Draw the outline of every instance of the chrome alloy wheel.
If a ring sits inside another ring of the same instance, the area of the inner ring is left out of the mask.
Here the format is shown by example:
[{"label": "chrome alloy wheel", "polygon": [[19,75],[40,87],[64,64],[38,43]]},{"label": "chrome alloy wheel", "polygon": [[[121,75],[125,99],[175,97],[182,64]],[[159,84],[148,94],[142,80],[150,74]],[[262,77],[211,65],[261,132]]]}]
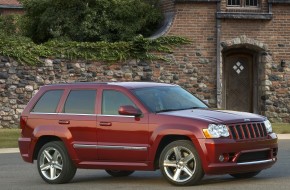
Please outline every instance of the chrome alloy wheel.
[{"label": "chrome alloy wheel", "polygon": [[196,161],[195,157],[191,151],[187,148],[182,146],[175,146],[166,153],[163,163],[164,170],[167,176],[172,180],[179,183],[185,182],[190,179],[194,175],[196,168]]},{"label": "chrome alloy wheel", "polygon": [[41,153],[39,165],[41,173],[43,174],[43,176],[49,180],[53,180],[57,179],[60,175],[63,169],[63,159],[59,151],[54,148],[50,147],[46,147],[48,148],[44,149],[42,153]]}]

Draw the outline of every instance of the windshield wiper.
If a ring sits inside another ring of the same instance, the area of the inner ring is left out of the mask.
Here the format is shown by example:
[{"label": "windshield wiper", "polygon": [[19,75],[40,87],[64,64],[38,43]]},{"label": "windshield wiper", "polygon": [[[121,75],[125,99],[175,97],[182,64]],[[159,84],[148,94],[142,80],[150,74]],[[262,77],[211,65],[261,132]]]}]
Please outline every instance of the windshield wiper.
[{"label": "windshield wiper", "polygon": [[183,110],[181,109],[161,109],[163,110],[159,110],[154,113],[167,112],[174,111]]},{"label": "windshield wiper", "polygon": [[204,108],[202,107],[190,107],[188,108],[171,109],[164,109],[154,112],[157,113],[164,112],[177,111],[182,110],[195,109]]},{"label": "windshield wiper", "polygon": [[205,109],[207,107],[188,107],[190,108],[185,108],[181,110],[194,109]]}]

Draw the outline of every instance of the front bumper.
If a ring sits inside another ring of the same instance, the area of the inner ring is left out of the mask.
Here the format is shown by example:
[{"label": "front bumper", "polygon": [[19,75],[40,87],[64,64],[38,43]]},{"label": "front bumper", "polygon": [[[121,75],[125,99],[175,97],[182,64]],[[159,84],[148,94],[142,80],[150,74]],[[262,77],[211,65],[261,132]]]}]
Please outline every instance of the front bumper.
[{"label": "front bumper", "polygon": [[269,168],[277,161],[277,155],[278,149],[277,138],[276,134],[272,133],[265,138],[244,140],[224,139],[198,139],[200,147],[200,153],[202,161],[204,172],[207,174],[226,174],[243,173],[257,171]]}]

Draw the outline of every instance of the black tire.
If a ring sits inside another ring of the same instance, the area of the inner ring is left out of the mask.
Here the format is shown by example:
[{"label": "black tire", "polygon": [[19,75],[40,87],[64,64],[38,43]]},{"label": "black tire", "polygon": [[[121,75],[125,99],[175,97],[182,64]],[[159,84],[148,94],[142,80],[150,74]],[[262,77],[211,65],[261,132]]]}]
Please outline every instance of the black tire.
[{"label": "black tire", "polygon": [[69,156],[67,151],[62,141],[53,141],[49,142],[43,146],[40,150],[38,154],[37,163],[38,172],[44,181],[50,184],[60,184],[69,182],[74,176],[76,172],[76,168],[73,163]]},{"label": "black tire", "polygon": [[199,156],[195,148],[191,142],[187,140],[179,140],[169,143],[163,150],[160,156],[159,161],[159,166],[161,171],[163,175],[171,184],[179,186],[183,186],[194,185],[198,184],[203,177],[204,173],[201,161]]},{"label": "black tire", "polygon": [[108,174],[114,177],[125,177],[131,175],[133,172],[134,174],[134,171],[130,171],[120,170],[105,170]]},{"label": "black tire", "polygon": [[250,178],[251,178],[259,174],[261,171],[257,171],[253,172],[243,173],[232,174],[228,174],[235,178],[241,179]]}]

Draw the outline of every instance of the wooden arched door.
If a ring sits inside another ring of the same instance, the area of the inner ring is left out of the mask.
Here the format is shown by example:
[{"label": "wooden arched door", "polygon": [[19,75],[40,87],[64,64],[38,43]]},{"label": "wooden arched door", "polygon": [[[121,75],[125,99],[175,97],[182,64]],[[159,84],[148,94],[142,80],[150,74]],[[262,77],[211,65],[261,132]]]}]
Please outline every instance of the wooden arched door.
[{"label": "wooden arched door", "polygon": [[236,54],[227,54],[224,58],[224,105],[226,109],[231,110],[253,112],[253,73],[254,71],[253,66],[253,62],[254,58],[253,55],[245,53],[244,54],[240,54],[234,53]]}]

